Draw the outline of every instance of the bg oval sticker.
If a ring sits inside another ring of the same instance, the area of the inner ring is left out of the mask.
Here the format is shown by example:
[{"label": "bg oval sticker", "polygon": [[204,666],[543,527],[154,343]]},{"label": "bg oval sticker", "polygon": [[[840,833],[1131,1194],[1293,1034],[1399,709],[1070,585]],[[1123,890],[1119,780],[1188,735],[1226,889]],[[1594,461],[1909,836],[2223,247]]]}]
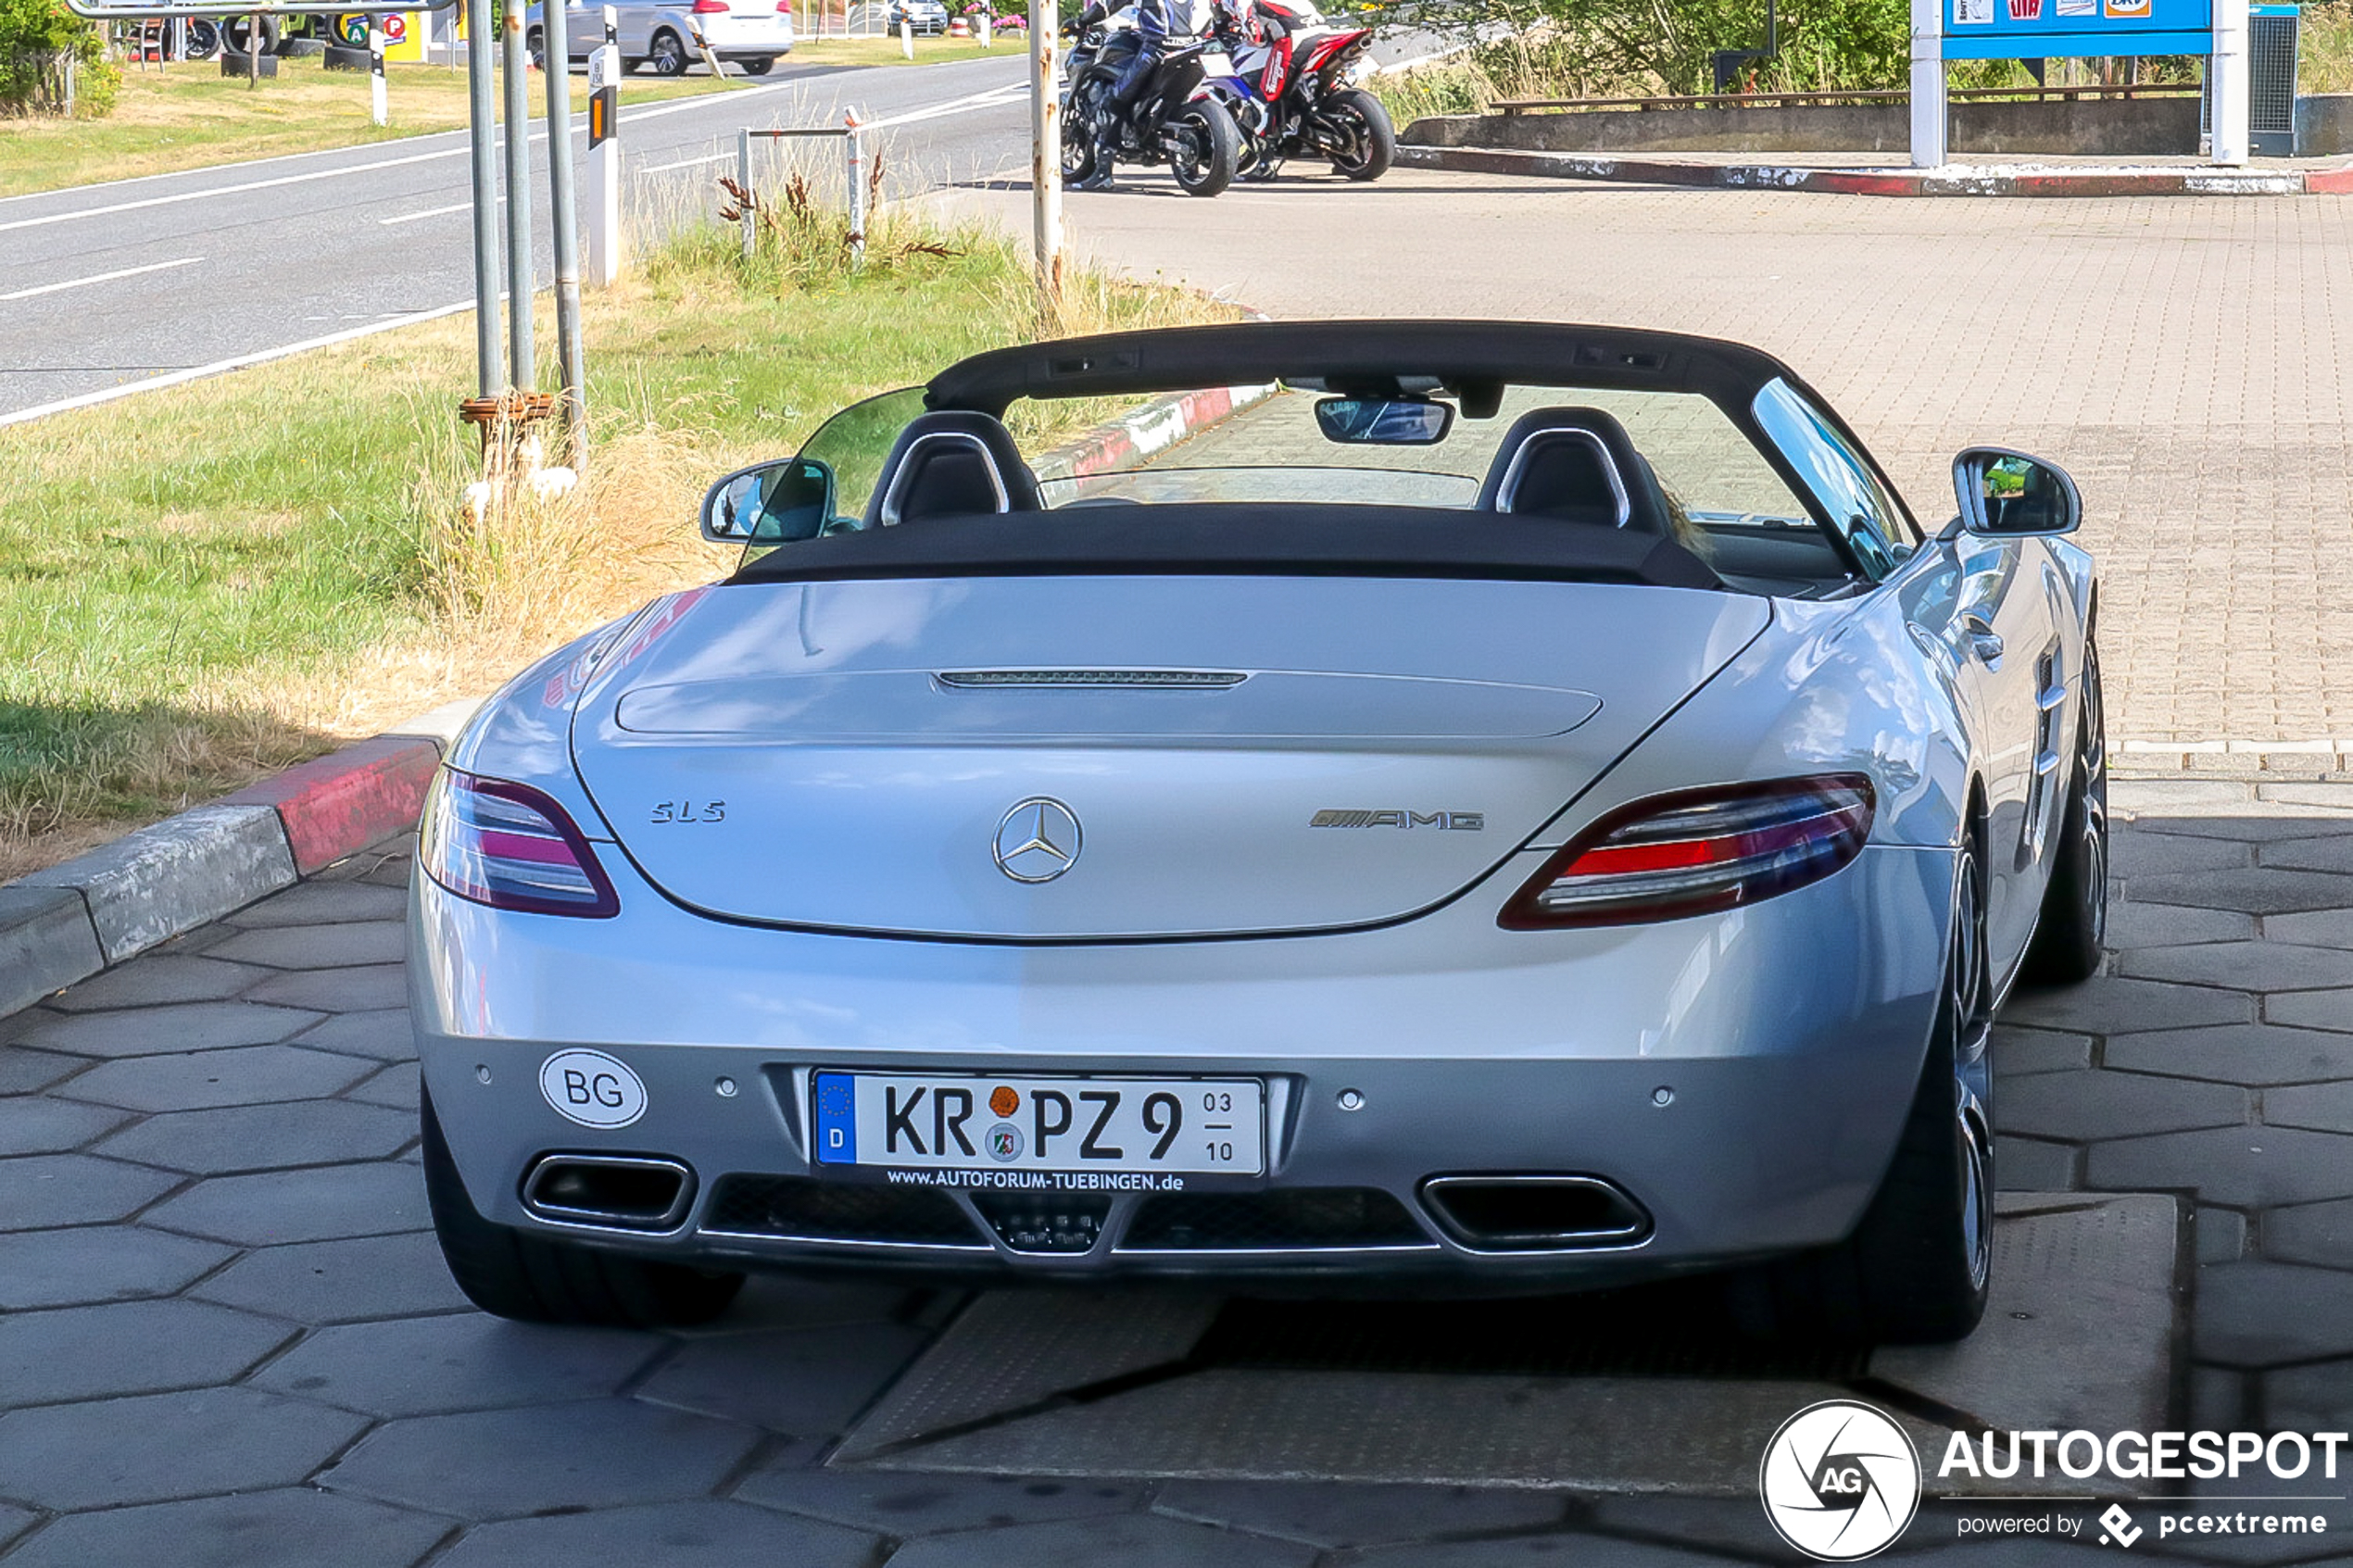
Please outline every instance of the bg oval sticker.
[{"label": "bg oval sticker", "polygon": [[642,1116],[648,1105],[645,1088],[637,1075],[622,1061],[598,1051],[576,1047],[553,1054],[543,1064],[538,1078],[543,1096],[554,1110],[574,1123],[593,1128],[616,1129],[632,1124]]}]

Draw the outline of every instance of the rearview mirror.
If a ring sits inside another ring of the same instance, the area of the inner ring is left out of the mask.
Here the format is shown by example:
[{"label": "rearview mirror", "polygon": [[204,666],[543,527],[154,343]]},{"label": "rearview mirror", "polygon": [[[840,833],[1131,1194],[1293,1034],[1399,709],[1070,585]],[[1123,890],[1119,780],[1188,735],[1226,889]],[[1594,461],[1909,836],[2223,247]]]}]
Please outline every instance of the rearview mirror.
[{"label": "rearview mirror", "polygon": [[701,536],[714,543],[772,545],[812,539],[826,531],[833,519],[837,487],[829,466],[812,459],[796,458],[754,465],[722,478],[707,493],[700,514]]},{"label": "rearview mirror", "polygon": [[1968,532],[1981,535],[2008,537],[2065,535],[2078,529],[2082,512],[2080,493],[2070,475],[2055,464],[2004,448],[1982,447],[1965,450],[1955,461],[1954,475],[1962,524]]},{"label": "rearview mirror", "polygon": [[1332,397],[1322,398],[1315,406],[1315,416],[1325,438],[1334,443],[1397,445],[1427,445],[1442,441],[1451,428],[1454,411],[1449,404],[1417,398]]}]

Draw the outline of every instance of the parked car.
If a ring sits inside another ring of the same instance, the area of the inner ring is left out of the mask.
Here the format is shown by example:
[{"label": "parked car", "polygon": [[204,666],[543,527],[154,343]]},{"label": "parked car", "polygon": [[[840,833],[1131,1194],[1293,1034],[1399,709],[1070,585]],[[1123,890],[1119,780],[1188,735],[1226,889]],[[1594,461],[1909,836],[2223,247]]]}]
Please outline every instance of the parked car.
[{"label": "parked car", "polygon": [[893,0],[887,13],[887,25],[891,31],[898,31],[903,19],[913,33],[927,35],[945,35],[950,29],[950,14],[943,0]]},{"label": "parked car", "polygon": [[[1953,521],[1925,532],[1850,427],[1789,368],[1761,351],[1692,336],[1555,324],[1359,320],[1200,327],[1001,348],[837,415],[798,454],[723,477],[704,501],[705,537],[746,546],[724,583],[670,595],[527,669],[469,722],[429,794],[411,897],[409,986],[423,1079],[422,1167],[445,1257],[472,1300],[510,1318],[637,1323],[712,1316],[752,1268],[985,1281],[1179,1276],[1217,1287],[1549,1290],[1720,1268],[1754,1325],[1893,1341],[1958,1338],[1983,1312],[1992,1266],[1994,1010],[2021,976],[2074,982],[2097,970],[2107,911],[2107,783],[2092,558],[2070,542],[2081,497],[2061,470],[2000,447],[1958,455]],[[1053,429],[1053,402],[1267,389],[1225,421],[1102,471],[1039,475],[1011,431]]]},{"label": "parked car", "polygon": [[[617,6],[620,46],[624,71],[648,65],[660,76],[679,76],[703,55],[698,38],[706,42],[718,59],[755,76],[766,74],[795,45],[794,27],[789,0],[686,0],[679,5],[624,0]],[[572,62],[580,64],[603,42],[600,6],[574,3],[567,9],[567,46]],[[526,37],[532,62],[545,67],[543,6],[535,3],[526,13]]]}]

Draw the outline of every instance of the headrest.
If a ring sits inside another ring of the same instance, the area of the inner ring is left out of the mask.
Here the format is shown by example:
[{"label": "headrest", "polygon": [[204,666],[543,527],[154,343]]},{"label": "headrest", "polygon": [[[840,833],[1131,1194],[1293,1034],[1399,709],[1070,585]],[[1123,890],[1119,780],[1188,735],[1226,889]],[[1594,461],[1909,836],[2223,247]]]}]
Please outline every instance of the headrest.
[{"label": "headrest", "polygon": [[1037,481],[1002,422],[985,413],[949,411],[920,415],[904,427],[887,459],[865,521],[868,529],[945,516],[1036,511],[1040,508]]},{"label": "headrest", "polygon": [[1498,447],[1477,503],[1480,509],[1554,518],[1661,534],[1669,532],[1667,502],[1650,466],[1635,447],[1624,426],[1611,414],[1594,408],[1563,407],[1532,410],[1516,420]]}]

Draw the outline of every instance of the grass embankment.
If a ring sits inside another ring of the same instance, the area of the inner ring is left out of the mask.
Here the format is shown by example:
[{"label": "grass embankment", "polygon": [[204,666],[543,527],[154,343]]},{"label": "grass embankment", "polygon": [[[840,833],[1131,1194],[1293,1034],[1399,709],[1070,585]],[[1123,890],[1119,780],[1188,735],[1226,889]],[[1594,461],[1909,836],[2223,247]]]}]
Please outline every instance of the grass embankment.
[{"label": "grass embankment", "polygon": [[[896,36],[883,38],[817,37],[803,35],[789,58],[792,63],[862,66],[902,66],[909,63]],[[914,38],[914,64],[947,63],[960,60],[995,58],[1019,59],[1026,54],[1026,34],[1019,31],[998,32],[992,49],[983,50],[975,39],[938,35]]]},{"label": "grass embankment", "polygon": [[[734,557],[698,542],[692,520],[704,484],[730,466],[791,451],[832,410],[868,394],[919,382],[961,355],[1038,335],[1025,252],[991,231],[942,232],[892,212],[875,224],[865,271],[846,273],[839,219],[803,207],[768,226],[758,259],[743,263],[732,230],[699,229],[653,257],[623,287],[588,295],[584,324],[596,443],[585,485],[551,507],[520,505],[472,524],[459,499],[478,466],[455,420],[455,402],[472,389],[472,323],[466,316],[0,432],[0,878],[16,875],[445,701],[486,692],[537,653],[662,591],[723,574]],[[1231,316],[1197,296],[1078,275],[1055,332]]]}]

